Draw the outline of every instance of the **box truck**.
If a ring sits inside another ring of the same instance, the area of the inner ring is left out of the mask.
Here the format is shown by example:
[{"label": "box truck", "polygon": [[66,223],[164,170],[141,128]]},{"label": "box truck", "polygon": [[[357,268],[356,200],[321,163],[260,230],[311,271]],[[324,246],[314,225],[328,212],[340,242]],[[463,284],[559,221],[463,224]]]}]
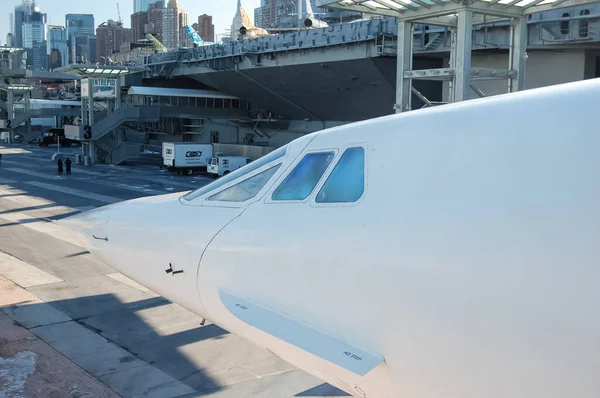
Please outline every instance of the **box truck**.
[{"label": "box truck", "polygon": [[210,174],[212,174],[218,177],[225,175],[251,162],[251,159],[247,158],[243,156],[214,156],[208,165],[207,172]]},{"label": "box truck", "polygon": [[208,164],[213,156],[213,148],[212,144],[182,143],[166,142],[162,144],[162,165],[171,171],[175,171],[181,174],[191,175],[195,171],[206,171]]}]

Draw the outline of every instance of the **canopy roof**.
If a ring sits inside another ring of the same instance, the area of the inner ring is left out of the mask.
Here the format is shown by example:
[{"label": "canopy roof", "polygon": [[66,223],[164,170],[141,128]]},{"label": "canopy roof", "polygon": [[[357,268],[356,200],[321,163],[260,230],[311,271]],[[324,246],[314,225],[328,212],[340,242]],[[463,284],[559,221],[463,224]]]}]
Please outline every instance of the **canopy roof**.
[{"label": "canopy roof", "polygon": [[102,77],[106,78],[119,76],[143,71],[145,69],[138,67],[106,65],[96,65],[92,64],[88,65],[84,64],[73,64],[55,69],[56,72],[59,72],[76,75],[84,77]]},{"label": "canopy roof", "polygon": [[422,18],[438,17],[442,15],[447,15],[460,8],[468,8],[475,12],[491,15],[511,17],[521,16],[550,9],[574,6],[597,2],[593,0],[317,0],[317,6],[362,12],[370,14],[398,17],[407,20],[418,20]]}]

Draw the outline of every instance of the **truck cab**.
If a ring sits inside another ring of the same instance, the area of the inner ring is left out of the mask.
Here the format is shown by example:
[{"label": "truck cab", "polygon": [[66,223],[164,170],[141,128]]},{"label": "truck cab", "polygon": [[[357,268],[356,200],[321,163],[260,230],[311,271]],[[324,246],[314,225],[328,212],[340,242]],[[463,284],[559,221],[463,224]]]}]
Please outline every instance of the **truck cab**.
[{"label": "truck cab", "polygon": [[52,144],[59,144],[59,142],[61,146],[70,146],[74,144],[78,144],[78,142],[74,140],[69,139],[65,137],[65,133],[63,128],[50,128],[42,133],[42,135],[38,141],[39,146],[46,147]]}]

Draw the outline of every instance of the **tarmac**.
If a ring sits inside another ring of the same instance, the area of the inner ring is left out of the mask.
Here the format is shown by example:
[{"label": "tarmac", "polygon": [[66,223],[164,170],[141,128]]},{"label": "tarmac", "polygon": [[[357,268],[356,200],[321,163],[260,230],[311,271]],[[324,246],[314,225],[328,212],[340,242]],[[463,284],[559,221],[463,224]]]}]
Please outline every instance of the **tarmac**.
[{"label": "tarmac", "polygon": [[152,165],[117,166],[99,165],[88,167],[74,163],[77,148],[61,148],[61,152],[73,160],[72,175],[57,175],[57,166],[50,160],[57,147],[41,148],[36,145],[0,145],[2,156],[0,168],[0,398],[107,397],[206,397],[225,398],[344,397],[349,395],[298,369],[267,351],[208,322],[202,327],[200,317],[167,300],[124,276],[92,256],[52,221],[101,206],[138,197],[188,191],[200,187],[213,180],[205,176],[177,176]]}]

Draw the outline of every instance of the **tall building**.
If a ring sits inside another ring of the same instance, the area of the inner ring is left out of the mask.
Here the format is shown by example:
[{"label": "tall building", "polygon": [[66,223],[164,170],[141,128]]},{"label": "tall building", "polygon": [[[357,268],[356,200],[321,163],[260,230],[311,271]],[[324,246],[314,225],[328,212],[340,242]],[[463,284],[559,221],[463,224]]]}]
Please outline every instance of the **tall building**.
[{"label": "tall building", "polygon": [[123,28],[122,24],[111,19],[97,27],[96,32],[96,37],[97,41],[96,46],[96,58],[98,63],[106,64],[113,53],[119,52],[122,44],[126,42],[131,42],[132,38],[131,29]]},{"label": "tall building", "polygon": [[69,58],[66,29],[61,26],[54,26],[50,25],[47,29],[46,41],[48,60],[48,68],[51,70],[68,64]]},{"label": "tall building", "polygon": [[146,32],[146,28],[150,21],[150,13],[147,11],[140,12],[135,12],[131,17],[132,43],[137,43],[145,38],[145,33],[153,33],[151,32]]},{"label": "tall building", "polygon": [[263,20],[263,16],[262,18],[263,12],[263,8],[262,6],[254,9],[254,25],[258,27],[264,27]]},{"label": "tall building", "polygon": [[27,49],[27,64],[31,69],[36,70],[47,70],[48,66],[47,45],[45,41],[35,42],[32,47]]},{"label": "tall building", "polygon": [[149,6],[157,0],[133,0],[133,7],[134,13],[148,11]]},{"label": "tall building", "polygon": [[65,17],[65,21],[66,33],[69,51],[69,63],[77,63],[90,62],[93,58],[95,61],[95,49],[92,54],[89,45],[89,37],[95,37],[95,27],[94,16],[91,14],[67,14]]},{"label": "tall building", "polygon": [[162,11],[163,20],[162,18],[162,44],[168,49],[178,48],[179,31],[178,27],[179,27],[178,8],[167,8]]},{"label": "tall building", "polygon": [[188,37],[185,31],[185,27],[188,23],[189,18],[187,12],[179,7],[178,0],[169,0],[166,8],[161,10],[162,12],[162,27],[161,32],[162,40],[159,39],[166,48],[171,49],[178,48],[181,46],[191,46],[191,41]]},{"label": "tall building", "polygon": [[162,42],[163,38],[162,36],[163,28],[163,11],[165,7],[164,1],[157,1],[157,2],[150,4],[148,11],[149,15],[149,22],[144,32],[153,34],[158,41]]},{"label": "tall building", "polygon": [[14,40],[14,13],[10,13],[9,16],[9,34],[13,36],[10,40]]},{"label": "tall building", "polygon": [[193,45],[192,41],[190,37],[185,28],[189,23],[189,14],[185,10],[179,9],[178,19],[179,39],[179,47],[192,47]]},{"label": "tall building", "polygon": [[14,46],[22,48],[23,46],[23,34],[22,32],[23,24],[25,20],[25,16],[31,14],[33,10],[34,5],[32,0],[22,0],[22,4],[15,6],[15,10],[13,16],[12,23],[8,25],[12,27],[11,31],[14,37]]},{"label": "tall building", "polygon": [[6,39],[6,46],[10,47],[14,47],[14,38],[13,33],[8,33]]},{"label": "tall building", "polygon": [[27,48],[33,48],[34,44],[45,40],[46,29],[45,28],[47,15],[40,11],[39,7],[35,6],[30,13],[24,15],[24,19],[22,25],[22,47]]},{"label": "tall building", "polygon": [[214,25],[212,22],[212,16],[204,14],[198,17],[197,31],[201,38],[205,41],[214,42],[215,40],[215,36]]},{"label": "tall building", "polygon": [[71,46],[70,55],[73,57],[70,62],[72,63],[85,64],[93,64],[97,62],[97,53],[96,44],[97,40],[95,35],[76,35],[72,37],[70,45]]}]

